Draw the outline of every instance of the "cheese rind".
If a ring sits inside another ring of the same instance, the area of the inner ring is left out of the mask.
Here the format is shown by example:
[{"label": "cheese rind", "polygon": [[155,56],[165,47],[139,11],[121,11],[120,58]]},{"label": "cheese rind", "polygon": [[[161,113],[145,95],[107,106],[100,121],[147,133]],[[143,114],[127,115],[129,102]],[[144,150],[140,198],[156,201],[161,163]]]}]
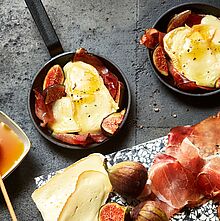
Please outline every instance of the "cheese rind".
[{"label": "cheese rind", "polygon": [[107,173],[104,167],[104,156],[100,154],[96,153],[83,158],[75,163],[64,169],[64,171],[55,175],[45,184],[33,192],[32,198],[43,217],[44,221],[57,221],[60,214],[68,198],[75,190],[76,185],[79,175],[85,171],[89,170],[93,170],[101,172],[107,175]]},{"label": "cheese rind", "polygon": [[106,201],[112,188],[108,175],[102,173],[97,171],[85,171],[79,176],[76,187],[75,192],[71,194],[71,195],[66,202],[65,206],[60,214],[58,221],[98,221],[99,211],[101,207]]}]

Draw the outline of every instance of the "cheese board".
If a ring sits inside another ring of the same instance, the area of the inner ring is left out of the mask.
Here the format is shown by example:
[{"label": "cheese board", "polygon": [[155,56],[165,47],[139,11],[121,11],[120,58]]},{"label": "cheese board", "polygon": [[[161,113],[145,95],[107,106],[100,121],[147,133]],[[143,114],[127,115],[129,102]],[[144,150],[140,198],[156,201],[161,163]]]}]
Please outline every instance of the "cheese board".
[{"label": "cheese board", "polygon": [[[167,135],[144,143],[139,144],[135,146],[118,151],[108,155],[106,157],[111,165],[124,161],[137,161],[143,163],[144,166],[148,168],[150,167],[156,154],[162,152],[167,143]],[[189,209],[185,209],[170,219],[173,221],[219,221],[219,218],[217,216],[217,205],[211,201],[210,201],[197,208]],[[35,178],[36,187],[38,188],[47,182],[50,178],[56,174],[56,171],[47,175],[43,175]],[[124,205],[128,204],[125,200],[115,194],[110,200]],[[136,202],[128,202],[131,204]]]}]

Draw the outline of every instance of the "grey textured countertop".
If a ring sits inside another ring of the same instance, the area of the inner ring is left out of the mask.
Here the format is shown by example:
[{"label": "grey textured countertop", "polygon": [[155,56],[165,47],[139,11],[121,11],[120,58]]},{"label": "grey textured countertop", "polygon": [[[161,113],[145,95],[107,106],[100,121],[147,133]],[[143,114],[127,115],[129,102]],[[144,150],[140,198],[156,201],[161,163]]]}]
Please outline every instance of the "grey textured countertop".
[{"label": "grey textured countertop", "polygon": [[[193,124],[219,111],[219,102],[216,98],[202,99],[195,99],[174,94],[158,81],[153,72],[147,59],[147,51],[144,47],[139,45],[139,39],[145,28],[151,27],[158,17],[168,9],[177,4],[194,1],[148,0],[129,0],[125,1],[115,0],[102,1],[94,0],[89,1],[83,0],[74,1],[70,0],[42,0],[65,51],[73,51],[82,46],[89,51],[106,56],[117,64],[126,74],[132,90],[132,110],[127,124],[122,132],[113,141],[101,148],[82,151],[69,150],[60,148],[49,143],[37,132],[30,119],[27,108],[27,99],[32,80],[36,73],[50,58],[48,51],[26,6],[24,1],[0,0],[0,110],[8,115],[19,124],[31,140],[32,147],[27,157],[19,167],[4,181],[19,220],[23,221],[36,220],[42,220],[41,216],[30,197],[35,188],[34,177],[60,169],[87,155],[92,152],[100,152],[105,154],[159,137],[167,134],[170,128],[179,125]],[[11,220],[2,196],[0,196],[0,220]],[[204,0],[198,2],[205,2],[220,7],[220,0]]]}]

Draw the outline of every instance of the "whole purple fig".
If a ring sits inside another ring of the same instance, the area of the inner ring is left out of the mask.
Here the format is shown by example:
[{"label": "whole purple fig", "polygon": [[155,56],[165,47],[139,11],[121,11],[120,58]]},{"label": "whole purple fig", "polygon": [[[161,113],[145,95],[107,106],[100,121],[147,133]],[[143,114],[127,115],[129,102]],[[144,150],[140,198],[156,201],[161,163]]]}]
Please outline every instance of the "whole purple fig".
[{"label": "whole purple fig", "polygon": [[143,190],[147,180],[148,176],[147,169],[140,163],[139,162],[125,161],[126,162],[121,162],[117,164],[116,164],[108,169],[108,173],[110,181],[113,187],[114,191],[123,196],[133,198],[137,197]]}]

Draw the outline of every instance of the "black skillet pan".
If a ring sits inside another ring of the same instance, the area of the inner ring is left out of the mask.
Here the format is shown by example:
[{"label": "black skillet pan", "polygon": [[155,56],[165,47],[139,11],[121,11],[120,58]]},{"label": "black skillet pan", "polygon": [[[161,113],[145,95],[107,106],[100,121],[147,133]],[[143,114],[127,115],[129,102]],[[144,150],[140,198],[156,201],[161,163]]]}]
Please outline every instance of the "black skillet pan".
[{"label": "black skillet pan", "polygon": [[[185,3],[174,7],[167,11],[162,15],[158,19],[153,26],[156,29],[162,32],[166,32],[167,27],[169,22],[174,15],[184,11],[187,10],[191,10],[192,12],[200,14],[213,15],[217,17],[220,17],[220,8],[214,7],[214,6],[202,3]],[[156,75],[162,83],[172,90],[180,94],[189,96],[198,97],[204,97],[218,94],[220,93],[220,89],[217,89],[212,91],[204,90],[200,89],[193,92],[184,91],[176,87],[172,79],[164,76],[160,73],[158,71],[154,65],[153,61],[152,50],[149,50],[149,56],[151,65],[154,70]]]},{"label": "black skillet pan", "polygon": [[[62,67],[71,60],[75,53],[73,52],[64,52],[60,42],[58,38],[47,14],[41,0],[25,0],[34,20],[43,39],[51,56],[51,58],[38,72],[33,80],[29,95],[28,105],[28,109],[32,120],[35,126],[41,135],[48,140],[53,143],[57,145],[65,148],[76,149],[84,149],[96,147],[102,145],[112,138],[109,138],[101,143],[95,143],[85,147],[74,145],[67,144],[52,137],[50,132],[45,126],[44,128],[40,126],[40,121],[37,117],[35,113],[35,96],[33,90],[35,88],[41,88],[43,84],[44,79],[48,71],[53,65],[58,64]],[[104,57],[99,55],[94,55],[99,58],[108,69],[117,76],[119,80],[123,83],[125,88],[122,103],[121,109],[126,108],[126,113],[124,119],[117,132],[118,133],[123,126],[128,116],[130,108],[131,102],[131,95],[129,85],[127,80],[125,76],[121,70],[112,62],[108,59]]]}]

